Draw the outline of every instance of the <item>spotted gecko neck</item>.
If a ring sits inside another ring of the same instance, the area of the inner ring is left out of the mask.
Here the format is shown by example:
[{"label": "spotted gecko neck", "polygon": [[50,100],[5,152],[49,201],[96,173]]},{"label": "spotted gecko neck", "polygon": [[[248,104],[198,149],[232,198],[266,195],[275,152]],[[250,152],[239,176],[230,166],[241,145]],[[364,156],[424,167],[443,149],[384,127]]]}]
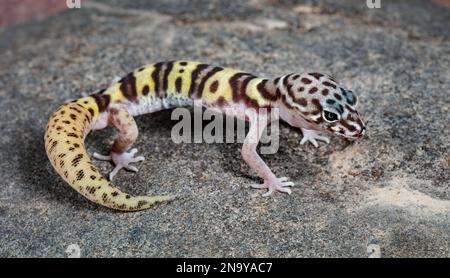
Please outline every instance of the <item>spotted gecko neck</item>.
[{"label": "spotted gecko neck", "polygon": [[297,88],[295,82],[302,76],[299,74],[292,73],[267,80],[264,85],[264,90],[260,90],[261,96],[271,101],[274,107],[279,108],[280,118],[293,126],[301,127],[309,129],[319,129],[316,124],[306,117],[310,114],[320,114],[320,104],[316,103],[312,103],[308,106],[306,99],[300,98],[295,90],[305,93],[305,89],[301,87]]}]

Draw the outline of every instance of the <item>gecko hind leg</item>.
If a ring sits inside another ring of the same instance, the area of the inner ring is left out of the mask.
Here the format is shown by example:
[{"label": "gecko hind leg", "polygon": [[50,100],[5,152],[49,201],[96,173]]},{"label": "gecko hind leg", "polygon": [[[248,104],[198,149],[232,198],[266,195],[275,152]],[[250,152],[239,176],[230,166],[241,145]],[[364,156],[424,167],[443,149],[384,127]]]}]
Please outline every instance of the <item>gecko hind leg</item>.
[{"label": "gecko hind leg", "polygon": [[122,168],[135,172],[139,170],[134,166],[130,165],[130,163],[140,162],[146,159],[142,156],[134,157],[138,150],[134,148],[128,151],[137,138],[138,134],[138,128],[132,116],[128,113],[126,109],[121,109],[111,108],[109,112],[108,124],[112,125],[119,130],[119,136],[114,142],[111,151],[109,155],[102,155],[97,153],[93,153],[93,157],[100,160],[111,161],[115,164],[115,168],[109,173],[109,178],[111,181]]},{"label": "gecko hind leg", "polygon": [[139,171],[138,170],[135,166],[130,165],[130,162],[131,163],[143,161],[146,159],[142,156],[136,156],[138,157],[133,156],[137,153],[137,150],[138,149],[134,148],[128,152],[124,152],[120,154],[112,152],[111,153],[110,155],[103,155],[96,153],[93,154],[93,157],[99,160],[110,161],[111,161],[115,164],[115,168],[111,171],[109,175],[109,179],[112,181],[114,177],[122,168],[135,172]]}]

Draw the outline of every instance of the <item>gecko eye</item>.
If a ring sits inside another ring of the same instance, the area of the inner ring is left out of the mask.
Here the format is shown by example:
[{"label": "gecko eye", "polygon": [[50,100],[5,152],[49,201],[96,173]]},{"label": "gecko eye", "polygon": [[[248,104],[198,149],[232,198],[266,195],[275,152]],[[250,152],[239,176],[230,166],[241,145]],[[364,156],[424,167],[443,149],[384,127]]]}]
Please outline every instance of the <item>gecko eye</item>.
[{"label": "gecko eye", "polygon": [[330,122],[334,122],[338,120],[339,120],[339,118],[338,114],[328,111],[325,110],[323,113],[323,117],[324,117],[326,121]]}]

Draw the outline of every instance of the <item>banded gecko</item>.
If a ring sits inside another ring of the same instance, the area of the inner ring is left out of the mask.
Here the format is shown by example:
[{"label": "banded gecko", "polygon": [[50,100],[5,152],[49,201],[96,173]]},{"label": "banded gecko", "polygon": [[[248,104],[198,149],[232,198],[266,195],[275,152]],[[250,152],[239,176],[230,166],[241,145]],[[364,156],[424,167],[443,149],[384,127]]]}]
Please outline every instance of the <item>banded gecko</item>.
[{"label": "banded gecko", "polygon": [[[144,160],[143,156],[136,156],[137,150],[130,148],[138,136],[138,128],[133,117],[142,114],[180,106],[194,105],[200,99],[203,106],[230,114],[226,111],[235,111],[232,115],[250,122],[249,130],[241,150],[242,158],[265,182],[251,187],[268,190],[263,196],[271,195],[274,190],[291,194],[289,187],[295,185],[286,178],[277,178],[257,153],[256,149],[263,130],[271,122],[280,118],[292,126],[302,129],[303,137],[300,144],[310,142],[317,148],[319,141],[330,142],[322,133],[333,133],[346,138],[355,140],[361,138],[365,131],[365,125],[356,109],[357,97],[353,92],[342,87],[329,75],[318,73],[290,74],[272,79],[262,78],[235,69],[218,67],[191,61],[168,61],[144,66],[130,73],[109,87],[94,94],[74,100],[59,107],[50,117],[45,132],[45,146],[48,157],[58,174],[77,191],[91,201],[113,209],[128,211],[134,211],[148,208],[157,203],[172,200],[173,196],[132,196],[121,191],[110,182],[121,168],[137,172],[136,167],[129,164]],[[93,154],[94,158],[111,161],[116,165],[107,179],[94,167],[85,149],[84,139],[91,130],[103,129],[108,126],[114,126],[119,133],[113,144],[109,155]],[[279,117],[273,118],[258,112],[251,116],[240,113],[246,108],[279,108]]]}]

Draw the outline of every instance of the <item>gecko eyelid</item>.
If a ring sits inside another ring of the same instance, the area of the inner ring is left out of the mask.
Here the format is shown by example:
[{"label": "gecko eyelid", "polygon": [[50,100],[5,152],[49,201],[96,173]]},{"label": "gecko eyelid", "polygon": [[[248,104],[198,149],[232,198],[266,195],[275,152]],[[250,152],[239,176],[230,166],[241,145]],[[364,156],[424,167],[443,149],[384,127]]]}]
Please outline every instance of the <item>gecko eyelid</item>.
[{"label": "gecko eyelid", "polygon": [[325,110],[324,109],[323,115],[324,119],[329,122],[333,122],[338,121],[340,117],[339,116],[339,115],[333,112],[332,112]]}]

